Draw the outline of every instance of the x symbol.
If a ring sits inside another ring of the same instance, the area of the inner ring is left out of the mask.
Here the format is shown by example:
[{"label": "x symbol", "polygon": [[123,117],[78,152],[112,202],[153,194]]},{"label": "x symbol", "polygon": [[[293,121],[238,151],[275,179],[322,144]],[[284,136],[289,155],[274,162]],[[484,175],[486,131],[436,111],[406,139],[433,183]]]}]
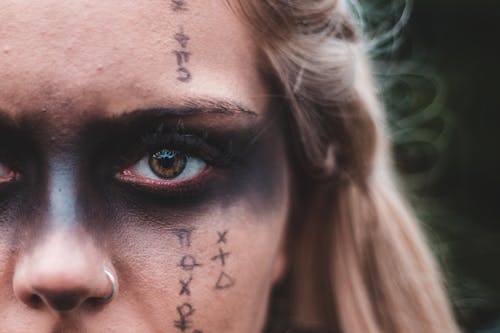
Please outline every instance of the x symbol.
[{"label": "x symbol", "polygon": [[219,237],[217,243],[218,244],[222,243],[226,244],[227,242],[227,235],[228,231],[226,230],[222,232],[217,231],[218,237]]},{"label": "x symbol", "polygon": [[185,295],[189,296],[191,295],[189,287],[189,283],[190,284],[192,280],[192,276],[191,275],[187,281],[181,280],[179,280],[180,283],[182,288],[181,288],[179,295]]}]

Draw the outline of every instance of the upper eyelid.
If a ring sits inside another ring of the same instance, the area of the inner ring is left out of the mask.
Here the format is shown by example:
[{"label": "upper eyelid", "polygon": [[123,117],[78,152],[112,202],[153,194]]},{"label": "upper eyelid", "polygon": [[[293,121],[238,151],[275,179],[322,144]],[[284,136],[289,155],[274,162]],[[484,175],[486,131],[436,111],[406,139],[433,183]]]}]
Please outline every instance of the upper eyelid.
[{"label": "upper eyelid", "polygon": [[234,153],[217,147],[196,135],[184,133],[185,134],[171,133],[166,134],[166,139],[157,133],[152,137],[143,138],[143,142],[147,145],[146,149],[149,149],[149,153],[156,149],[160,149],[166,147],[163,145],[169,145],[174,150],[178,150],[191,156],[203,159],[207,164],[214,165],[222,165],[229,162],[229,157],[233,157]]},{"label": "upper eyelid", "polygon": [[[211,115],[202,110],[198,110],[189,121],[184,121],[184,130],[179,131],[176,120],[185,118],[165,118],[164,109],[155,115],[138,114],[126,121],[119,116],[116,122],[112,119],[96,119],[90,122],[84,121],[81,126],[72,132],[71,142],[65,141],[62,137],[58,139],[58,143],[70,142],[82,157],[82,161],[94,168],[100,173],[106,173],[124,164],[119,160],[126,156],[132,146],[140,147],[137,143],[147,133],[162,123],[170,131],[176,130],[182,134],[196,136],[200,139],[199,143],[205,140],[205,144],[191,145],[193,149],[201,147],[219,149],[221,154],[216,154],[215,149],[211,155],[223,155],[225,157],[217,160],[222,164],[226,163],[237,155],[243,155],[247,145],[259,130],[261,124],[251,120],[256,118],[254,112],[242,112],[244,119],[248,118],[251,121],[235,123],[229,119],[234,119],[234,114],[226,116],[225,112],[215,112],[230,120],[226,122],[217,122],[213,128],[211,123],[200,122],[196,114],[201,113]],[[0,158],[4,149],[9,163],[21,172],[29,165],[30,170],[33,163],[27,162],[44,158],[43,154],[47,152],[45,145],[49,142],[45,139],[39,140],[39,135],[44,134],[45,121],[41,121],[36,132],[28,132],[27,126],[32,122],[22,122],[16,128],[6,127],[7,131],[0,132],[0,137],[15,137],[15,140],[6,140],[7,144],[0,144]],[[232,149],[228,145],[220,144],[221,141],[232,142],[236,148]],[[8,125],[0,122],[0,129]],[[213,120],[220,118],[209,118]],[[210,140],[206,140],[207,135]]]}]

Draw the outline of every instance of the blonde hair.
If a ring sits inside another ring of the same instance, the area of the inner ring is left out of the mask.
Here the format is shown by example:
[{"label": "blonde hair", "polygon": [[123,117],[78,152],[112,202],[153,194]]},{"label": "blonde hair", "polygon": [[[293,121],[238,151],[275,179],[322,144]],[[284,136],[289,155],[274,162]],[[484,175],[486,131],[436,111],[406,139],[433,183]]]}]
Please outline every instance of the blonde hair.
[{"label": "blonde hair", "polygon": [[409,209],[405,204],[395,185],[382,109],[378,102],[368,63],[345,2],[333,0],[304,1],[300,0],[227,1],[233,9],[248,23],[259,42],[265,64],[262,69],[270,79],[275,80],[279,94],[285,97],[293,156],[292,164],[296,166],[295,210],[290,221],[288,242],[290,289],[293,320],[301,326],[326,328],[349,333],[439,333],[458,332],[436,264]]}]

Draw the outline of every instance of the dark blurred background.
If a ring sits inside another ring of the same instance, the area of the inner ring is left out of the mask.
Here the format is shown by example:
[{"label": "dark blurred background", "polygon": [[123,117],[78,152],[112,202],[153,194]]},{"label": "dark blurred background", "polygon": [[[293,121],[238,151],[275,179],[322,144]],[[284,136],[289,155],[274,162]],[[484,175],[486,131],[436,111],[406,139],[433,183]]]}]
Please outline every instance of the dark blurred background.
[{"label": "dark blurred background", "polygon": [[367,30],[370,38],[382,95],[388,110],[396,161],[405,188],[417,211],[445,273],[450,295],[459,320],[465,332],[500,333],[500,82],[500,0],[416,0],[412,3],[395,0],[363,0],[363,7]]}]

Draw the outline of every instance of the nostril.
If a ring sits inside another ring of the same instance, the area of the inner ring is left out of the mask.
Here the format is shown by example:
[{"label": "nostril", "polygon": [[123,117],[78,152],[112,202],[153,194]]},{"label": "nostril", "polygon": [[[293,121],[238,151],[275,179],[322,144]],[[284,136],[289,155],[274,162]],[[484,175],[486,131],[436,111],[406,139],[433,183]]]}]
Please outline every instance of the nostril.
[{"label": "nostril", "polygon": [[43,301],[38,295],[34,294],[32,294],[29,298],[27,302],[28,302],[28,305],[34,308],[38,308],[43,305]]},{"label": "nostril", "polygon": [[38,289],[37,292],[39,296],[37,296],[39,301],[37,302],[45,302],[49,307],[56,311],[61,312],[65,312],[70,311],[78,307],[86,298],[87,292],[84,290],[55,291],[49,290],[42,290]]},{"label": "nostril", "polygon": [[[56,228],[48,233],[42,240],[27,252],[22,254],[17,261],[12,281],[13,292],[18,300],[28,306],[42,311],[49,310],[60,312],[74,311],[81,307],[85,309],[102,309],[99,305],[107,304],[114,294],[116,286],[114,275],[108,272],[105,267],[103,255],[92,239],[84,231],[62,228]],[[94,302],[97,298],[101,302]]]},{"label": "nostril", "polygon": [[48,298],[47,301],[49,303],[50,307],[59,312],[63,312],[72,310],[78,306],[81,300],[82,299],[78,296],[72,295],[61,295],[50,298]]}]

